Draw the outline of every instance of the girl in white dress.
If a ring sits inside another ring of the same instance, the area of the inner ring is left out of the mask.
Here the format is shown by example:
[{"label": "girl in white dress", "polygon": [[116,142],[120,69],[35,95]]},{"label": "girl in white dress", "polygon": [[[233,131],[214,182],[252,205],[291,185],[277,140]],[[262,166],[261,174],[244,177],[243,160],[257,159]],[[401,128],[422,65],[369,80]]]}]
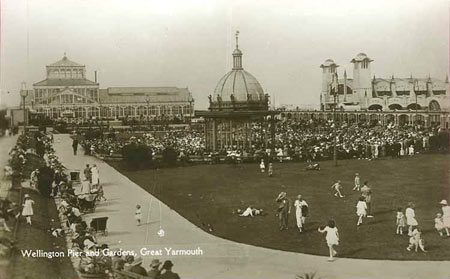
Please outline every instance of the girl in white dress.
[{"label": "girl in white dress", "polygon": [[265,166],[264,159],[261,159],[260,166],[261,173],[264,173],[265,171]]},{"label": "girl in white dress", "polygon": [[321,234],[322,233],[326,232],[326,241],[329,248],[329,250],[330,256],[328,260],[331,261],[335,259],[333,257],[338,253],[334,250],[334,246],[338,246],[339,244],[339,236],[337,227],[335,226],[335,222],[334,220],[330,220],[325,228],[321,229],[319,226],[318,230]]},{"label": "girl in white dress", "polygon": [[24,202],[22,212],[22,216],[26,217],[26,222],[31,225],[31,217],[34,215],[33,208],[34,201],[32,200],[28,194],[25,194],[24,198]]},{"label": "girl in white dress", "polygon": [[360,197],[356,206],[356,213],[358,217],[357,226],[361,225],[363,217],[366,217],[367,213],[367,205],[364,197]]},{"label": "girl in white dress", "polygon": [[408,205],[408,207],[405,212],[406,222],[406,223],[408,227],[408,235],[411,236],[412,236],[413,228],[414,226],[418,226],[418,223],[415,217],[415,213],[414,208],[415,206],[411,201]]}]

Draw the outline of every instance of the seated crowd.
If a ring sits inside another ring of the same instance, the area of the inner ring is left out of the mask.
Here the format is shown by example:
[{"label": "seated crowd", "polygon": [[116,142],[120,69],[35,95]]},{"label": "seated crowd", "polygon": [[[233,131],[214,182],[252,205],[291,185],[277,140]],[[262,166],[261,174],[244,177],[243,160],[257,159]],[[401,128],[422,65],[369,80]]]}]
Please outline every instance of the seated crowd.
[{"label": "seated crowd", "polygon": [[[343,159],[357,158],[362,159],[374,159],[387,156],[396,157],[431,151],[448,151],[448,132],[435,128],[426,128],[419,125],[412,125],[396,126],[391,123],[387,125],[362,123],[357,124],[339,123],[334,131],[333,121],[317,120],[287,120],[277,123],[274,142],[270,142],[266,145],[261,140],[261,127],[257,124],[252,125],[252,146],[246,149],[241,149],[234,146],[225,147],[214,153],[206,153],[203,132],[189,130],[168,132],[161,136],[156,136],[151,133],[146,133],[141,136],[133,136],[119,139],[115,137],[101,138],[91,138],[83,140],[81,144],[94,155],[99,154],[106,155],[121,154],[123,147],[132,143],[143,144],[151,148],[153,155],[161,155],[166,147],[172,147],[181,158],[194,156],[211,157],[217,156],[238,158],[245,161],[245,158],[254,158],[258,161],[266,157],[277,158],[281,161],[286,160],[304,161],[311,160],[325,160],[333,158],[334,144],[334,135],[336,131],[336,141],[338,158]],[[275,146],[274,151],[266,147]]]}]

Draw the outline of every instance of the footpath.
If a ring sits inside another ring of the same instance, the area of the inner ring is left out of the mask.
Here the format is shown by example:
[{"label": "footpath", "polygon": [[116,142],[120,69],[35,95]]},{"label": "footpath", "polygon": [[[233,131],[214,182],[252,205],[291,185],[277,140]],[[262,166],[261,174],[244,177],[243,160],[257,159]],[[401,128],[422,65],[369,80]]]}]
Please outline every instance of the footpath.
[{"label": "footpath", "polygon": [[[107,225],[108,235],[98,236],[98,242],[108,244],[111,249],[133,250],[139,253],[144,253],[142,266],[148,270],[151,261],[156,258],[162,261],[170,259],[174,264],[173,271],[179,273],[181,278],[204,279],[270,279],[294,279],[298,275],[315,272],[318,278],[330,279],[334,278],[351,279],[373,278],[394,279],[409,278],[413,279],[434,278],[439,279],[450,278],[449,261],[394,261],[351,259],[338,259],[333,262],[328,262],[326,257],[316,256],[269,249],[233,242],[210,235],[194,225],[104,162],[94,157],[86,156],[79,149],[78,156],[73,155],[69,135],[55,135],[54,147],[60,160],[68,169],[82,171],[86,164],[96,164],[100,172],[100,181],[103,186],[107,200],[99,203],[94,213],[83,215],[88,224],[92,218],[109,217]],[[142,206],[144,224],[138,227],[134,218],[135,207],[138,203]],[[171,254],[174,250],[187,251],[197,255],[184,256]],[[171,255],[166,255],[169,248]],[[164,237],[160,232],[162,228]]]}]

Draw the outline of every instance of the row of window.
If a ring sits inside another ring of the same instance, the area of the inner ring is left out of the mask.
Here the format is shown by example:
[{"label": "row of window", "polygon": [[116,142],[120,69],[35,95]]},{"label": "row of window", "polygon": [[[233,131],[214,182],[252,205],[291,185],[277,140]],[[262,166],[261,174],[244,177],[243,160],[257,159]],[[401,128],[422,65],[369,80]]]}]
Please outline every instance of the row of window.
[{"label": "row of window", "polygon": [[[71,95],[63,95],[61,100],[63,104],[72,103],[90,103],[91,101],[85,99],[87,98],[98,102],[98,89],[94,88],[72,88],[71,90],[75,93],[82,96],[82,97]],[[59,102],[59,96],[55,96],[49,100],[48,98],[54,95],[58,94],[63,90],[60,88],[56,88],[52,89],[34,89],[34,99],[35,103],[39,103],[48,104],[56,100]]]},{"label": "row of window", "polygon": [[54,70],[48,70],[47,74],[48,78],[53,79],[80,79],[85,78],[85,71],[82,69],[56,69]]},{"label": "row of window", "polygon": [[[135,117],[151,115],[151,116],[170,115],[182,115],[189,114],[193,113],[193,112],[190,106],[163,106],[159,107],[155,106],[149,106],[148,109],[149,115],[147,112],[147,107],[138,107],[135,111],[135,108],[130,106],[126,107],[101,107],[103,108],[94,107],[88,108],[87,113],[92,116],[97,116],[100,112],[102,117],[113,117],[117,116],[122,117],[126,116]],[[59,108],[53,108],[49,110],[49,113],[59,113],[62,111],[73,111],[77,114],[83,115],[87,114],[85,108],[80,107],[73,109],[69,107],[63,107]],[[48,111],[42,108],[37,108],[37,111],[45,113]]]}]

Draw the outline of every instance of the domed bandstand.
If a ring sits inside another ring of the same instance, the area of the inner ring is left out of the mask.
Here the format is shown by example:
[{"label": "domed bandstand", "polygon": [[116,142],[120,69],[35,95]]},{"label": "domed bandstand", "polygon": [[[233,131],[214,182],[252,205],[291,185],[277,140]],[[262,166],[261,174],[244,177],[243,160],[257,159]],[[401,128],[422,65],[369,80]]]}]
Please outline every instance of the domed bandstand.
[{"label": "domed bandstand", "polygon": [[[264,93],[261,85],[255,77],[243,69],[242,64],[242,53],[238,45],[238,36],[239,32],[236,32],[236,48],[233,53],[233,68],[219,80],[213,95],[209,95],[209,111],[196,111],[196,115],[205,118],[205,136],[206,148],[211,151],[227,149],[245,149],[254,147],[255,142],[264,143],[264,148],[272,148],[270,143],[274,137],[275,133],[275,127],[274,116],[277,112],[269,110],[269,95]],[[253,125],[259,127],[258,133],[252,127]]]}]

